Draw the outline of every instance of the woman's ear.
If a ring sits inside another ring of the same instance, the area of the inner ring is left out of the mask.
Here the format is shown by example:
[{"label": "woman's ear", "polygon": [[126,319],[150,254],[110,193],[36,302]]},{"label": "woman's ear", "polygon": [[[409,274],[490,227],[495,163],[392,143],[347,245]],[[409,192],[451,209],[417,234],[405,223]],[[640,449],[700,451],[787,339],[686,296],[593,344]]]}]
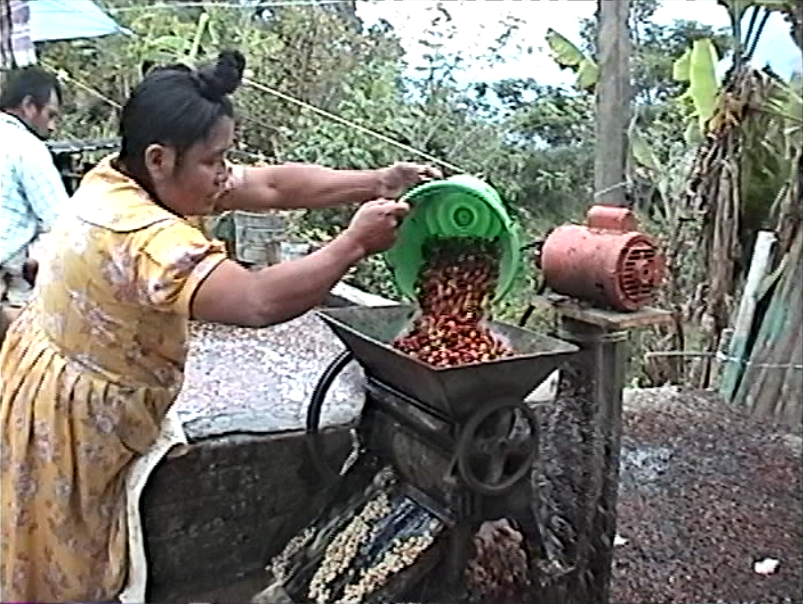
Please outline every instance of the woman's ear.
[{"label": "woman's ear", "polygon": [[155,184],[166,181],[172,176],[176,166],[176,155],[173,148],[157,144],[152,144],[147,147],[144,153],[144,159],[145,167],[150,177]]}]

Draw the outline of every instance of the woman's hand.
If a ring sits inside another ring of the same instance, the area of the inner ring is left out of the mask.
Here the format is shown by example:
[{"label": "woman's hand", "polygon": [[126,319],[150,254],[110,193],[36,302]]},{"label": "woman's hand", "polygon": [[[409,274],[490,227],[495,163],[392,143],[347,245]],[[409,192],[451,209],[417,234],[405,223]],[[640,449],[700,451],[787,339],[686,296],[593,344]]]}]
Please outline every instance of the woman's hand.
[{"label": "woman's hand", "polygon": [[390,199],[395,199],[399,197],[412,187],[421,183],[442,178],[442,173],[436,168],[430,166],[401,162],[380,170],[380,186],[379,197]]},{"label": "woman's hand", "polygon": [[385,199],[379,199],[363,204],[355,213],[349,226],[343,235],[352,239],[360,247],[364,256],[384,251],[390,248],[395,241],[398,227],[401,220],[410,210],[408,203]]}]

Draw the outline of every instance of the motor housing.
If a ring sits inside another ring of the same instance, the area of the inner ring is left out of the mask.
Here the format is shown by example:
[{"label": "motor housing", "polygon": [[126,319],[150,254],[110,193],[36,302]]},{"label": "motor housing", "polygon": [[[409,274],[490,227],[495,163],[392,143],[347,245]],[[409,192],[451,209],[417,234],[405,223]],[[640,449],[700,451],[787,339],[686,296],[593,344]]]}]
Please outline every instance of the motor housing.
[{"label": "motor housing", "polygon": [[594,206],[588,211],[585,225],[564,225],[553,230],[543,243],[540,252],[539,264],[547,287],[553,291],[601,307],[619,311],[635,311],[650,304],[665,275],[666,262],[651,237],[638,231],[637,219],[631,210],[618,207]]}]

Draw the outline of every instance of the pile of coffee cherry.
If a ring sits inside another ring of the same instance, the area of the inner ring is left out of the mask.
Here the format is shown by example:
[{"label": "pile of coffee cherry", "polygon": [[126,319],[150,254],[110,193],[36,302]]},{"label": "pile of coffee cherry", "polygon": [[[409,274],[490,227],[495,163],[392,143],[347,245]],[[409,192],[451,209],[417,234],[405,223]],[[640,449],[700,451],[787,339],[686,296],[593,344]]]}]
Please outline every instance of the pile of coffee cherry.
[{"label": "pile of coffee cherry", "polygon": [[499,256],[498,245],[493,240],[460,237],[456,238],[432,238],[424,247],[424,261],[419,279],[417,299],[421,314],[408,333],[395,340],[393,344],[397,349],[436,367],[448,367],[489,361],[511,355],[513,351],[481,324],[492,298],[498,275]]}]

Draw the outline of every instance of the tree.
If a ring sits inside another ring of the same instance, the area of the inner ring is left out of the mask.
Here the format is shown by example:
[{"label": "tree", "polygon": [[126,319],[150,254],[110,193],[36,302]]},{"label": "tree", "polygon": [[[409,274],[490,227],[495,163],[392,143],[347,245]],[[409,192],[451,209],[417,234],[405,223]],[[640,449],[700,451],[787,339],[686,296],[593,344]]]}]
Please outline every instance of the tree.
[{"label": "tree", "polygon": [[[632,0],[630,29],[633,37],[632,75],[634,100],[638,105],[652,107],[677,96],[683,88],[672,77],[674,61],[697,39],[706,38],[711,40],[721,57],[731,45],[731,37],[726,29],[715,30],[711,27],[692,20],[676,20],[667,26],[658,24],[652,21],[660,5],[659,0]],[[581,48],[592,56],[596,56],[596,19],[582,19],[580,28]]]}]

